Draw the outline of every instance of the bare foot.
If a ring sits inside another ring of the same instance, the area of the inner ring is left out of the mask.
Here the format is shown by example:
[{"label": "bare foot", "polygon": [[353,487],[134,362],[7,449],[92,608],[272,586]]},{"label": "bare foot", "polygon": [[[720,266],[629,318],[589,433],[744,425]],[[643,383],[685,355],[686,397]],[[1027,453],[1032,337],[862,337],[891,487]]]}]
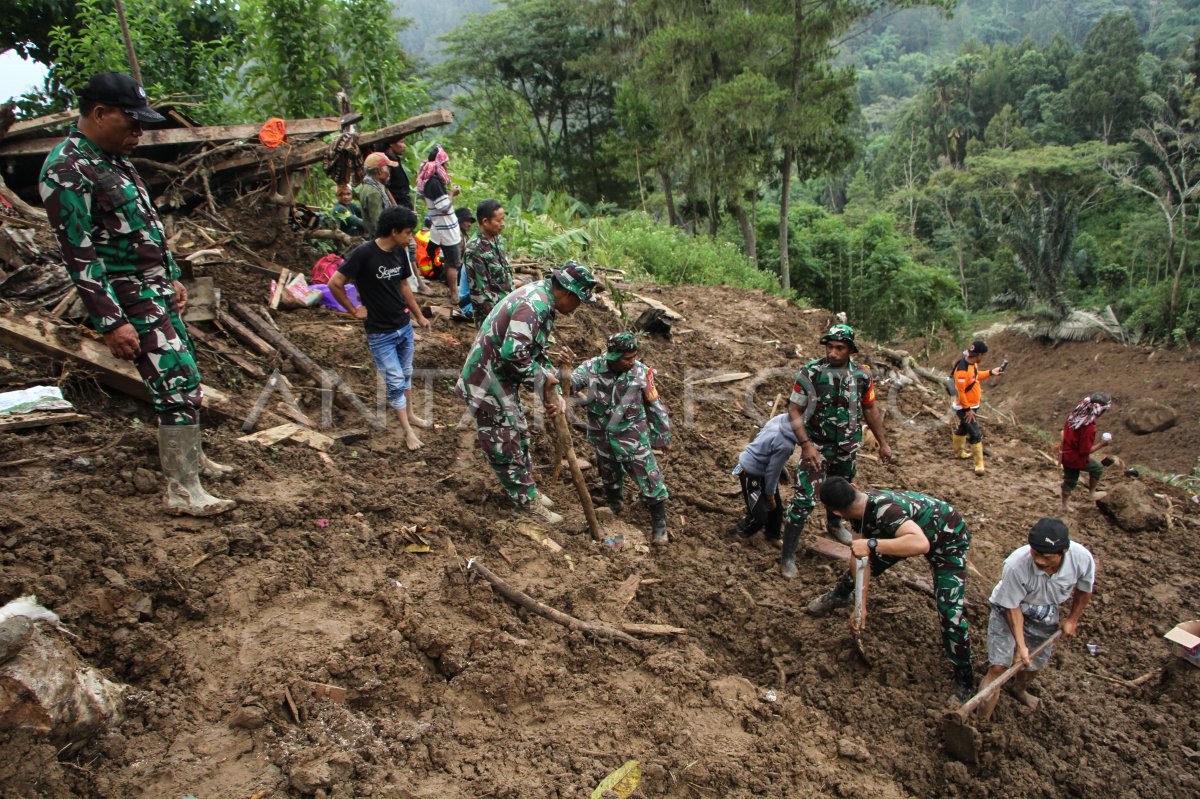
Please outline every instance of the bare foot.
[{"label": "bare foot", "polygon": [[409,431],[406,436],[405,444],[410,451],[414,451],[423,447],[423,442],[420,441],[415,434]]},{"label": "bare foot", "polygon": [[410,424],[422,428],[427,429],[432,426],[431,422],[418,416],[409,410],[408,417]]},{"label": "bare foot", "polygon": [[1013,697],[1032,710],[1036,710],[1040,703],[1040,700],[1027,691],[1016,687],[1011,687],[1009,690]]}]

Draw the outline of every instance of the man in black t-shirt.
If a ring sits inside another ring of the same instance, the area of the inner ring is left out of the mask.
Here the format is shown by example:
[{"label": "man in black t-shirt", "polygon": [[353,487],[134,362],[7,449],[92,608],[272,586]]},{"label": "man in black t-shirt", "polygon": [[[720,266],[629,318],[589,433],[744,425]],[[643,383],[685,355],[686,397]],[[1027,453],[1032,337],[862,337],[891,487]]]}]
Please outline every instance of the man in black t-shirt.
[{"label": "man in black t-shirt", "polygon": [[398,139],[385,146],[382,151],[399,165],[391,168],[387,182],[387,186],[397,204],[413,209],[413,202],[410,181],[405,171],[402,158],[407,149],[407,145],[404,139]]},{"label": "man in black t-shirt", "polygon": [[[416,218],[411,209],[396,205],[384,210],[378,219],[375,238],[355,248],[327,283],[333,295],[343,307],[353,309],[354,316],[363,320],[369,348],[376,367],[385,377],[388,403],[396,412],[409,450],[415,450],[423,446],[411,427],[430,427],[430,422],[417,416],[412,407],[411,389],[414,340],[409,314],[423,329],[431,327],[413,296],[408,280],[412,273],[407,248],[416,225]],[[347,282],[355,283],[363,305],[355,307],[344,290]]]}]

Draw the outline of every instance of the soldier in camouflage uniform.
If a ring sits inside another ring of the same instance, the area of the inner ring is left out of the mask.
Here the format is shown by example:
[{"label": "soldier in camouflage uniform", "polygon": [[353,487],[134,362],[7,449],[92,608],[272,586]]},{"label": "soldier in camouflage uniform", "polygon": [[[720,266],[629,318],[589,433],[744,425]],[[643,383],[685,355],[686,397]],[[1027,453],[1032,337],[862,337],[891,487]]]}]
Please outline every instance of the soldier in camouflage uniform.
[{"label": "soldier in camouflage uniform", "polygon": [[[850,546],[855,558],[869,557],[872,577],[877,576],[907,557],[923,554],[932,568],[936,605],[940,620],[943,645],[954,669],[957,701],[964,701],[973,694],[972,656],[964,607],[967,555],[971,537],[962,517],[951,505],[937,498],[917,492],[881,490],[860,491],[843,478],[831,477],[821,487],[821,500],[832,513],[851,522],[857,534]],[[811,602],[807,611],[813,615],[824,615],[836,608],[850,604],[854,587],[854,575],[847,571],[830,591]]]},{"label": "soldier in camouflage uniform", "polygon": [[513,281],[501,233],[504,228],[505,211],[498,201],[488,198],[477,206],[476,215],[479,228],[477,233],[466,245],[464,256],[465,280],[468,286],[475,324],[479,328],[493,308],[513,290]]},{"label": "soldier in camouflage uniform", "polygon": [[593,303],[598,285],[589,269],[570,260],[546,278],[531,283],[509,294],[486,318],[465,361],[455,390],[465,401],[476,425],[478,443],[516,511],[533,514],[554,525],[563,519],[549,509],[551,500],[538,492],[532,476],[528,427],[519,393],[521,386],[541,392],[548,416],[566,410],[556,371],[549,361],[549,340],[558,314],[572,314],[582,302]]},{"label": "soldier in camouflage uniform", "polygon": [[668,449],[670,445],[670,425],[667,411],[655,388],[653,370],[637,360],[638,342],[634,333],[618,333],[608,338],[606,354],[594,357],[576,368],[571,375],[571,390],[586,406],[587,436],[595,451],[600,475],[604,484],[609,506],[618,515],[623,507],[623,484],[626,472],[632,476],[651,517],[654,543],[666,543],[666,501],[669,495],[652,449]]},{"label": "soldier in camouflage uniform", "polygon": [[202,453],[199,420],[201,402],[200,377],[190,339],[181,317],[186,300],[179,269],[168,250],[164,230],[146,187],[128,157],[140,140],[142,123],[160,122],[165,119],[150,108],[142,87],[125,73],[111,72],[94,75],[79,95],[80,118],[66,139],[51,151],[41,171],[40,192],[52,227],[58,239],[64,262],[94,325],[115,357],[134,362],[146,386],[158,418],[160,458],[168,480],[165,506],[169,513],[205,516],[233,509],[235,502],[214,497],[201,488],[198,475],[217,476],[233,470],[209,460]]},{"label": "soldier in camouflage uniform", "polygon": [[[878,441],[881,462],[889,463],[892,451],[886,441],[880,412],[876,404],[875,390],[870,374],[852,360],[851,355],[858,352],[853,329],[844,323],[830,328],[820,341],[826,346],[826,357],[806,363],[797,373],[788,407],[789,418],[801,450],[801,468],[797,469],[796,493],[787,510],[780,570],[788,580],[796,576],[795,553],[806,521],[815,504],[814,493],[827,476],[839,476],[852,481],[856,474],[856,455],[862,442],[862,422],[866,422]],[[850,537],[839,519],[827,513],[827,533],[843,543],[849,543]]]}]

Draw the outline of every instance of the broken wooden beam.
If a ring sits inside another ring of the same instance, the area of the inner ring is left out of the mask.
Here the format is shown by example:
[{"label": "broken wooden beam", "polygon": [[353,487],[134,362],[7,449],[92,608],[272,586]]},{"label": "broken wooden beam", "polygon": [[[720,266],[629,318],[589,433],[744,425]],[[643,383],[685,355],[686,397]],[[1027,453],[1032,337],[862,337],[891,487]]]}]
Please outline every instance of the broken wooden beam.
[{"label": "broken wooden beam", "polygon": [[258,354],[265,357],[273,357],[276,352],[275,348],[223,310],[217,307],[216,312],[216,321],[243,344]]},{"label": "broken wooden beam", "polygon": [[[256,138],[262,127],[262,123],[147,130],[143,132],[138,145],[139,149],[158,146],[222,142]],[[11,128],[10,135],[0,142],[0,157],[46,154],[62,141],[62,137],[47,137],[12,141]],[[301,119],[285,120],[288,135],[320,135],[336,132],[342,128],[339,116]]]},{"label": "broken wooden beam", "polygon": [[35,412],[31,413],[9,414],[0,415],[0,432],[11,432],[11,431],[87,421],[89,417],[82,414],[66,412]]},{"label": "broken wooden beam", "polygon": [[3,138],[12,139],[29,136],[50,129],[67,126],[79,116],[79,112],[74,109],[64,111],[32,119],[15,122],[8,129]]},{"label": "broken wooden beam", "polygon": [[336,372],[319,367],[311,358],[248,306],[240,302],[235,301],[230,303],[231,310],[259,336],[288,356],[297,367],[320,385],[324,389],[334,390],[373,428],[379,430],[385,429],[385,424],[362,401]]},{"label": "broken wooden beam", "polygon": [[264,379],[268,376],[262,369],[232,349],[217,337],[207,334],[198,328],[190,327],[188,332],[191,337],[210,348],[219,355],[240,368],[250,377],[258,379]]}]

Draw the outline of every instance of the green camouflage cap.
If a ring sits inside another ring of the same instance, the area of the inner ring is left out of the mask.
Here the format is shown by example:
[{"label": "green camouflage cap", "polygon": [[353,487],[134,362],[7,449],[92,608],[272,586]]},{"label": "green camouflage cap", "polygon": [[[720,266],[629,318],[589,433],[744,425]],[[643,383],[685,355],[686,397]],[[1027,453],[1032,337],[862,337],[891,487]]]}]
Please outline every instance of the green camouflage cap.
[{"label": "green camouflage cap", "polygon": [[593,292],[602,291],[603,287],[597,282],[590,269],[572,260],[568,260],[558,269],[553,270],[552,277],[562,288],[576,295],[585,303],[595,303],[597,299]]},{"label": "green camouflage cap", "polygon": [[826,344],[834,341],[847,343],[853,352],[859,352],[855,340],[855,333],[852,327],[846,324],[838,324],[831,327],[820,340],[820,344]]},{"label": "green camouflage cap", "polygon": [[636,335],[630,332],[615,333],[607,339],[607,351],[605,355],[606,360],[611,361],[617,361],[625,354],[631,352],[636,352],[638,349],[638,343]]}]

